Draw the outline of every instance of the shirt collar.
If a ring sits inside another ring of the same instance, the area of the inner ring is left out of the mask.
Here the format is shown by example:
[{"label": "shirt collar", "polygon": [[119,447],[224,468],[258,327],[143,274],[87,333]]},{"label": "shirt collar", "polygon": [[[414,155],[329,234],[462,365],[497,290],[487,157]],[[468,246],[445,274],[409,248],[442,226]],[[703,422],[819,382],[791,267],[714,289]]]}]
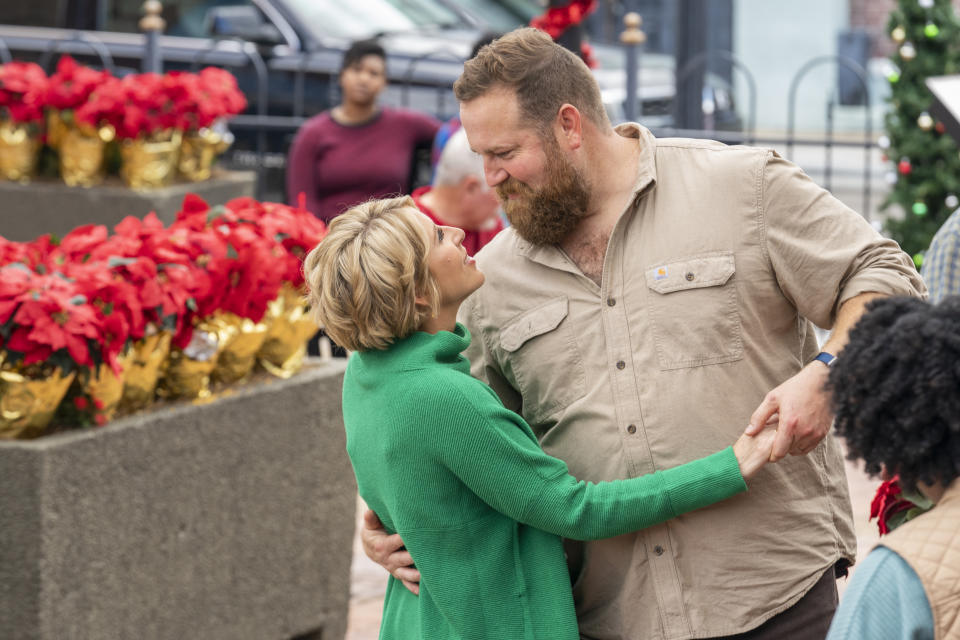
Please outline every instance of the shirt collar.
[{"label": "shirt collar", "polygon": [[[638,170],[633,188],[633,198],[630,204],[621,215],[636,208],[644,194],[654,187],[657,181],[656,166],[656,137],[645,127],[637,123],[628,122],[620,124],[614,128],[615,133],[626,138],[631,138],[637,140],[637,152],[639,156]],[[577,272],[575,265],[562,263],[569,263],[568,259],[553,246],[539,246],[531,243],[522,238],[517,234],[517,246],[520,253],[533,260],[549,263],[558,268],[569,267],[571,271]]]},{"label": "shirt collar", "polygon": [[657,183],[656,162],[656,138],[647,128],[637,123],[624,123],[615,127],[615,132],[623,137],[635,139],[637,142],[639,159],[637,176],[634,185],[634,205],[636,204],[640,196]]}]

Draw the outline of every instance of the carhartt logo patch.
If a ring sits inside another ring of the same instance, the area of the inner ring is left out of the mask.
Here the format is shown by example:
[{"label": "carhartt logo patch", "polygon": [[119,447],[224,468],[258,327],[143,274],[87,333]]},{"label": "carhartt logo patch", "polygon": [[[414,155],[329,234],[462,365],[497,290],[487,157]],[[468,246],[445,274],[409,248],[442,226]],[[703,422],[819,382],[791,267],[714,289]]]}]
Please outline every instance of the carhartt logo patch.
[{"label": "carhartt logo patch", "polygon": [[654,276],[654,280],[657,281],[665,279],[668,277],[668,272],[666,267],[659,267],[656,271]]}]

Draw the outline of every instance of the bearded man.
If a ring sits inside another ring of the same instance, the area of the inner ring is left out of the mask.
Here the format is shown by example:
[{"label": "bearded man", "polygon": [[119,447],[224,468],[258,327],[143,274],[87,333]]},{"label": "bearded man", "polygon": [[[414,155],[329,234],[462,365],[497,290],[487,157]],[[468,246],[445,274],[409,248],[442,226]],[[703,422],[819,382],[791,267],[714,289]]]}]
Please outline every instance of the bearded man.
[{"label": "bearded man", "polygon": [[[547,452],[564,460],[575,477],[593,482],[630,477],[681,464],[717,449],[750,425],[757,430],[775,413],[780,419],[772,458],[782,462],[764,468],[751,492],[636,533],[601,541],[566,545],[582,638],[599,640],[711,638],[824,638],[837,603],[836,579],[854,560],[856,543],[841,450],[829,432],[832,417],[824,387],[830,366],[869,299],[895,294],[921,296],[926,292],[909,256],[774,151],[687,139],[657,139],[640,124],[610,125],[594,77],[578,58],[535,29],[520,29],[498,39],[467,62],[455,89],[470,146],[483,157],[487,182],[496,188],[511,225],[476,256],[487,282],[462,305],[460,318],[472,335],[473,375],[487,381],[508,407],[524,415]],[[375,517],[369,513],[363,540],[367,554],[410,583],[417,577],[397,539],[375,529]],[[819,349],[813,325],[833,329],[830,339]]]}]

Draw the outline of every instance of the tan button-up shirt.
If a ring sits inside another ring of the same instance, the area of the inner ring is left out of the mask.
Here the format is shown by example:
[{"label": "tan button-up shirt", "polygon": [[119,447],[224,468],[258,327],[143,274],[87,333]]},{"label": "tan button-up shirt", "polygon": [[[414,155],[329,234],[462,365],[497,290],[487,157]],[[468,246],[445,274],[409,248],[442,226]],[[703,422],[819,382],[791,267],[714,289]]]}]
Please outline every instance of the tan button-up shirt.
[{"label": "tan button-up shirt", "polygon": [[[566,461],[573,475],[590,482],[633,477],[703,457],[735,442],[766,392],[796,373],[819,352],[811,322],[830,328],[840,303],[862,292],[921,295],[925,289],[909,257],[790,163],[765,149],[726,146],[706,140],[656,139],[640,125],[622,125],[619,134],[637,139],[640,162],[634,197],[611,233],[599,287],[555,246],[532,246],[508,228],[476,256],[488,280],[462,307],[460,317],[474,336],[470,354],[474,371],[531,424],[546,451]],[[839,558],[854,558],[856,544],[841,450],[830,435],[812,453],[768,466],[751,481],[748,493],[634,534],[567,547],[582,635],[591,639],[672,639],[720,636],[749,630],[795,603]]]}]

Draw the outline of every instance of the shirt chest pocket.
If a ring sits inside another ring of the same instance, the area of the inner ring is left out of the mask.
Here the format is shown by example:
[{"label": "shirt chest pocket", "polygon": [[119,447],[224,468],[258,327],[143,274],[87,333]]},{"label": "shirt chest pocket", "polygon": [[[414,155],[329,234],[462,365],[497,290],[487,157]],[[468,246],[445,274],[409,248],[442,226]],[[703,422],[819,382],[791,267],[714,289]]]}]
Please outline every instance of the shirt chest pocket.
[{"label": "shirt chest pocket", "polygon": [[568,313],[568,298],[557,297],[524,312],[509,321],[500,333],[500,346],[503,353],[503,370],[511,383],[521,393],[523,405],[522,412],[524,417],[537,432],[537,422],[545,421],[585,394],[585,374],[583,364],[570,322],[566,321]]},{"label": "shirt chest pocket", "polygon": [[645,275],[649,296],[648,308],[652,323],[658,359],[661,369],[676,369],[735,361],[743,358],[743,345],[736,287],[734,282],[735,264],[733,252],[711,252],[656,265],[646,270]]}]

